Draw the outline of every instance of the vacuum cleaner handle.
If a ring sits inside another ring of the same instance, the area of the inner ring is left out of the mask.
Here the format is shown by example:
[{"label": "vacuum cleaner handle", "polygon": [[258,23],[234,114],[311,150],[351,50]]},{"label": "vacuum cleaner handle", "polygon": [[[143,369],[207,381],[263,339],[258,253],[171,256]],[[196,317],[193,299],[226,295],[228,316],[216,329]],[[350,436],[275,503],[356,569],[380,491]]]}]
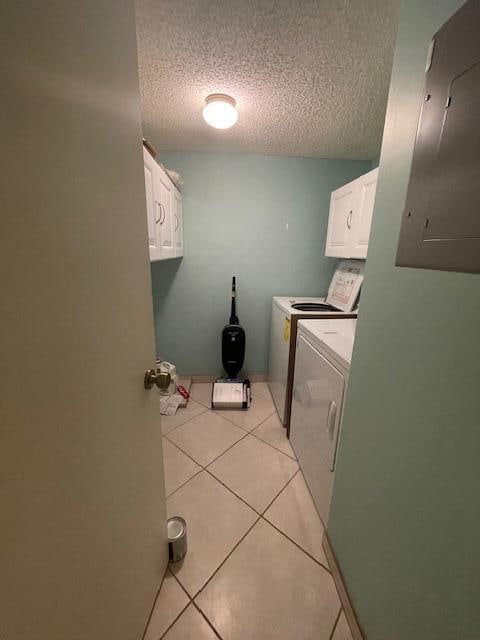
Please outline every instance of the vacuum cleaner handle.
[{"label": "vacuum cleaner handle", "polygon": [[231,312],[230,319],[229,323],[232,324],[238,325],[239,324],[239,320],[236,314],[236,280],[235,275],[232,279],[231,305]]}]

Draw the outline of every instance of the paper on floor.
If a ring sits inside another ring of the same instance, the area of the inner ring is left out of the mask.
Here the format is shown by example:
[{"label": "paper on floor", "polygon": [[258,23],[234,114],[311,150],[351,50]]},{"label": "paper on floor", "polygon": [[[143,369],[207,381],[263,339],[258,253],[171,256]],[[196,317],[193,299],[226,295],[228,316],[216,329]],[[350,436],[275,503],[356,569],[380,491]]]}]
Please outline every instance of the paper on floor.
[{"label": "paper on floor", "polygon": [[160,396],[160,413],[163,415],[175,415],[178,407],[181,403],[183,401],[183,397],[179,395],[173,395],[169,396]]}]

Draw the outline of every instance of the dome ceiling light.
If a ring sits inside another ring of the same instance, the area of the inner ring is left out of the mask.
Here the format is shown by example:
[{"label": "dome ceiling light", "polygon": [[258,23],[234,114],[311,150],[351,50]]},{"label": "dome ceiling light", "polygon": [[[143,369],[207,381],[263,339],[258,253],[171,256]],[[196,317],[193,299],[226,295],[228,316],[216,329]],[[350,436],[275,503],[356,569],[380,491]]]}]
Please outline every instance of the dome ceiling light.
[{"label": "dome ceiling light", "polygon": [[203,116],[206,122],[211,126],[218,129],[226,129],[231,127],[237,122],[238,116],[235,100],[230,96],[223,94],[210,94],[205,101],[205,106],[203,109]]}]

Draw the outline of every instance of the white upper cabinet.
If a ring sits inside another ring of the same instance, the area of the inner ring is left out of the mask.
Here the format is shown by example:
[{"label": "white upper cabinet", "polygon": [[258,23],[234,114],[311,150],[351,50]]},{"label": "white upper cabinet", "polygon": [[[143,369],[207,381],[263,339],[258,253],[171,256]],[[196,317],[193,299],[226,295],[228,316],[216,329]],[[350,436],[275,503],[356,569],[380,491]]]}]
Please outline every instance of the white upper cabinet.
[{"label": "white upper cabinet", "polygon": [[356,182],[357,186],[356,191],[356,200],[352,223],[352,240],[350,257],[355,258],[367,258],[367,253],[375,199],[378,174],[378,168],[377,168],[360,177]]},{"label": "white upper cabinet", "polygon": [[181,194],[173,184],[166,172],[161,168],[145,147],[143,150],[147,214],[150,262],[183,256],[183,229],[182,198]]},{"label": "white upper cabinet", "polygon": [[160,218],[161,212],[158,199],[158,187],[156,177],[156,168],[158,165],[148,151],[144,147],[143,151],[146,200],[148,229],[148,235],[150,259],[152,261],[161,259],[161,249],[157,237],[157,223]]},{"label": "white upper cabinet", "polygon": [[378,174],[378,167],[368,173],[336,190],[331,195],[329,218],[325,255],[334,257],[347,258],[366,258],[373,212]]},{"label": "white upper cabinet", "polygon": [[346,257],[350,257],[350,232],[352,221],[353,210],[356,193],[356,180],[334,191],[331,195],[328,228],[327,232],[326,251],[326,256]]},{"label": "white upper cabinet", "polygon": [[161,216],[157,226],[157,231],[161,248],[161,259],[175,258],[174,221],[174,193],[175,187],[166,173],[157,164],[158,170],[159,196]]},{"label": "white upper cabinet", "polygon": [[183,219],[182,198],[180,193],[176,188],[173,194],[174,204],[173,208],[174,230],[175,252],[175,256],[179,257],[183,256]]}]

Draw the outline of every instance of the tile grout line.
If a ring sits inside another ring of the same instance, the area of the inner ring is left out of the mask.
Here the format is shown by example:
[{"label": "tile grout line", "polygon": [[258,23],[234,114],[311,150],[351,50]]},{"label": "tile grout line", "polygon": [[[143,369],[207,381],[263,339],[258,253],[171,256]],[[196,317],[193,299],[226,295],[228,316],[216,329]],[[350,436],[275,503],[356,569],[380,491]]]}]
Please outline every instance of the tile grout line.
[{"label": "tile grout line", "polygon": [[[165,433],[162,430],[162,435],[165,436],[168,434],[173,432],[184,425],[191,420],[201,415],[202,415],[208,411],[209,410],[203,406],[205,405],[200,405],[203,407],[203,411],[200,412],[191,417],[188,418],[183,422],[177,425]],[[166,417],[171,417],[169,416],[163,416]],[[174,415],[178,415],[177,413]],[[160,414],[161,416],[164,414]]]},{"label": "tile grout line", "polygon": [[172,575],[181,588],[188,598],[190,602],[193,602],[193,599],[188,592],[176,574],[170,568],[171,563],[169,561],[169,570]]},{"label": "tile grout line", "polygon": [[172,628],[180,618],[192,601],[190,599],[189,602],[184,606],[180,612],[173,621],[167,628],[163,634],[158,638],[158,640],[162,640],[166,635]]},{"label": "tile grout line", "polygon": [[[206,466],[205,471],[208,473],[217,481],[235,496],[247,505],[251,509],[261,517],[270,507],[297,474],[300,470],[297,462],[297,469],[290,479],[282,487],[272,500],[265,508],[263,511],[260,511],[247,502],[246,500],[239,495],[230,487],[221,480],[211,471]],[[240,439],[243,440],[244,438]]]},{"label": "tile grout line", "polygon": [[[250,434],[262,442],[268,445],[274,449],[276,451],[285,455],[290,459],[293,460],[298,463],[298,461],[296,457],[292,457],[292,456],[286,453],[277,447],[276,447],[269,442],[258,436],[254,433],[263,423],[262,423],[255,427],[255,428]],[[268,417],[264,422],[269,419]],[[289,442],[288,438],[287,441]]]},{"label": "tile grout line", "polygon": [[[234,546],[217,568],[208,579],[201,588],[197,591],[193,597],[190,596],[183,585],[180,585],[192,602],[207,585],[216,574],[233,552],[253,528],[262,518],[261,514],[249,505],[246,501],[241,498],[219,480],[206,468],[203,469],[215,480],[221,484],[238,499],[240,500],[254,512],[257,517],[252,524]],[[181,584],[180,579],[172,572],[176,580]],[[247,433],[242,439],[248,435]]]},{"label": "tile grout line", "polygon": [[[256,429],[275,413],[276,411],[273,399],[272,397],[268,400],[259,396],[255,396],[254,397],[252,393],[252,398],[260,399],[262,401],[267,402],[271,401],[273,406],[273,411],[257,425],[250,430],[245,429],[226,416],[219,412],[223,410],[214,409],[210,406],[206,408],[219,416],[223,417],[232,424],[237,427],[240,428],[249,433]],[[195,401],[205,407],[205,405],[191,396]],[[226,411],[228,412],[228,408]]]},{"label": "tile grout line", "polygon": [[313,561],[320,566],[325,570],[331,575],[331,571],[329,567],[324,565],[323,563],[318,560],[303,548],[302,546],[289,536],[277,526],[265,517],[265,515],[261,515],[262,519],[275,529],[288,540],[304,553]]},{"label": "tile grout line", "polygon": [[[254,509],[247,503],[230,489],[226,487],[231,493],[244,502],[251,508],[258,517],[251,526],[234,546],[227,555],[221,563],[208,579],[198,592],[194,595],[192,599],[195,599],[199,594],[203,590],[216,574],[232,554],[239,545],[258,522],[262,519],[269,524],[270,524],[259,512]],[[285,485],[276,495],[270,503],[266,507],[265,511],[269,508],[280,494],[293,479],[299,470],[289,479],[289,481]],[[209,474],[208,470],[206,470]],[[214,479],[216,479],[214,475]]]},{"label": "tile grout line", "polygon": [[174,495],[174,493],[186,485],[191,480],[198,475],[203,471],[204,471],[204,468],[201,468],[197,471],[174,490],[167,495],[166,496],[166,500],[172,496]]},{"label": "tile grout line", "polygon": [[[246,432],[242,437],[205,465],[204,465],[196,460],[176,443],[168,437],[170,433],[172,433],[180,427],[184,426],[197,417],[195,416],[191,418],[166,434],[162,434],[170,443],[176,447],[190,459],[203,469],[205,469],[212,464],[227,452],[249,435],[253,436],[276,451],[285,455],[288,459],[292,460],[298,464],[297,459],[290,456],[257,436],[254,435],[253,431],[260,427],[265,421],[269,419],[274,412],[273,412],[252,429],[252,431],[247,431],[238,425],[225,418],[228,422],[237,428],[241,429]],[[207,412],[205,412],[197,415],[202,415]],[[216,415],[214,411],[210,410]]]},{"label": "tile grout line", "polygon": [[[156,603],[159,596],[164,583],[166,577],[168,572],[175,580],[176,578],[170,569],[170,564],[167,564],[167,568],[165,572],[159,589],[153,606],[150,615],[148,622],[141,640],[144,640],[151,618]],[[180,617],[183,613],[190,603],[190,600],[181,610],[170,625],[167,628],[164,632],[157,640],[161,640],[172,627]],[[182,586],[183,591],[185,591],[183,588]]]},{"label": "tile grout line", "polygon": [[186,452],[177,444],[168,437],[168,435],[163,435],[163,439],[164,438],[172,445],[176,448],[178,449],[191,460],[198,466],[202,467],[203,469],[203,465],[202,465],[195,460],[191,455]]},{"label": "tile grout line", "polygon": [[[260,514],[232,491],[226,487],[230,492],[251,508],[258,517],[247,530],[230,551],[221,563],[215,570],[200,589],[192,596],[188,593],[178,577],[174,572],[168,569],[189,599],[190,603],[194,605],[202,615],[219,639],[222,640],[212,623],[208,618],[205,612],[200,608],[195,599],[207,586],[238,547],[258,523],[262,520],[274,529],[295,546],[314,562],[331,575],[331,571],[307,552],[284,532],[279,529],[275,525],[265,518],[264,514],[300,471],[300,468],[274,498],[262,514]],[[329,640],[331,640],[342,611],[341,606],[337,616]],[[185,607],[170,626],[161,637],[162,639],[175,623],[186,608]],[[212,475],[206,468],[208,475]]]},{"label": "tile grout line", "polygon": [[[260,514],[258,518],[253,523],[251,526],[234,546],[221,563],[208,579],[198,592],[193,596],[192,601],[198,606],[195,600],[199,595],[207,586],[242,542],[258,523],[262,520],[271,526],[271,523]],[[290,483],[300,470],[298,469],[295,473],[267,506],[265,512],[269,508],[286,487]],[[304,550],[300,548],[308,557],[310,557]],[[256,510],[253,511],[258,514]],[[323,565],[320,566],[325,569]]]},{"label": "tile grout line", "polygon": [[[231,445],[206,465],[201,464],[197,461],[189,454],[185,451],[178,445],[171,441],[167,438],[170,442],[189,458],[199,466],[201,467],[201,470],[207,470],[208,465],[209,466],[228,451],[241,441],[246,438],[249,434],[245,433],[242,437]],[[169,495],[173,495],[174,491]],[[174,490],[177,491],[178,489]]]},{"label": "tile grout line", "polygon": [[341,605],[340,604],[340,608],[334,623],[333,628],[329,637],[329,640],[333,640],[334,635],[340,618],[342,611],[343,610]]},{"label": "tile grout line", "polygon": [[293,480],[300,470],[298,467],[297,469],[293,475],[289,479],[282,488],[274,497],[271,501],[260,514],[262,518],[265,513],[272,505],[284,490]]},{"label": "tile grout line", "polygon": [[199,607],[196,602],[192,600],[192,604],[198,612],[204,619],[212,630],[216,637],[220,640],[222,640],[221,636],[206,615]]},{"label": "tile grout line", "polygon": [[[234,443],[227,449],[216,457],[207,466],[199,465],[202,468],[194,474],[167,496],[167,498],[171,496],[189,482],[202,471],[206,471],[212,478],[218,482],[238,499],[251,509],[293,544],[307,555],[313,561],[331,574],[330,568],[319,561],[288,535],[265,517],[266,512],[300,471],[300,467],[274,497],[264,510],[260,512],[221,480],[214,475],[208,468],[208,467],[221,457],[228,451],[244,439],[250,434],[280,453],[283,453],[288,459],[298,462],[269,443],[264,441],[252,432],[247,432],[241,439]],[[178,445],[172,442],[173,445],[198,465],[199,463],[188,454],[181,449]],[[256,429],[271,416],[269,416],[254,429]],[[197,416],[193,416],[192,420]]]},{"label": "tile grout line", "polygon": [[[252,530],[255,526],[261,519],[260,515],[256,519],[234,546],[217,568],[208,579],[204,584],[195,594],[192,599],[193,602],[199,595],[207,586],[225,563],[235,550]],[[259,514],[255,511],[256,515]]]},{"label": "tile grout line", "polygon": [[207,468],[205,468],[204,471],[209,474],[212,478],[220,484],[238,499],[253,511],[257,515],[261,518],[262,514],[245,500],[245,499],[240,496],[232,489],[222,481],[218,478]]},{"label": "tile grout line", "polygon": [[[261,514],[261,518],[275,529],[296,546],[304,553],[315,562],[331,574],[331,570],[313,557],[304,549],[284,532],[275,525],[268,520],[265,515],[268,510],[279,497],[287,487],[301,471],[300,466],[297,470],[281,490],[264,510]],[[322,526],[323,528],[323,522],[321,522]]]},{"label": "tile grout line", "polygon": [[[271,413],[263,419],[256,425],[254,426],[249,430],[239,425],[229,418],[223,414],[217,413],[223,417],[232,424],[239,428],[243,429],[245,431],[250,434],[267,420],[275,413],[275,409],[273,409],[272,413]],[[216,410],[211,409],[214,413]],[[225,411],[229,411],[227,410],[222,410]]]},{"label": "tile grout line", "polygon": [[[269,443],[256,436],[253,432],[272,416],[273,412],[251,430],[246,432],[239,440],[234,443],[205,466],[199,465],[202,468],[174,491],[171,495],[204,470],[232,494],[247,506],[258,516],[252,524],[230,551],[221,563],[195,595],[191,597],[175,574],[171,572],[189,599],[189,603],[193,605],[206,621],[212,629],[216,636],[221,639],[215,628],[206,615],[195,601],[195,599],[207,586],[237,548],[258,523],[261,519],[269,525],[295,546],[314,562],[331,575],[331,571],[299,545],[284,532],[266,518],[265,514],[301,470],[299,468],[273,498],[261,513],[254,508],[245,500],[238,495],[234,491],[215,476],[207,467],[212,464],[219,458],[249,435],[253,435],[257,440],[261,441],[298,464],[298,461]],[[342,610],[341,607],[329,638],[331,640],[335,631]],[[197,464],[200,464],[180,448],[177,444],[171,443],[175,446]],[[166,631],[165,635],[186,609],[184,608],[180,614]],[[238,428],[243,428],[227,418],[224,418]],[[196,416],[186,421],[193,420]]]},{"label": "tile grout line", "polygon": [[169,441],[169,443],[176,447],[177,448],[185,455],[196,464],[202,468],[200,469],[204,469],[205,467],[197,461],[189,454],[185,451],[177,444],[168,438],[168,436],[162,436],[165,438]]},{"label": "tile grout line", "polygon": [[[168,435],[180,427],[186,425],[189,421],[193,420],[198,416],[194,416],[188,420],[166,434],[162,434],[162,437],[166,438],[168,442],[174,446],[202,469],[198,471],[168,495],[166,498],[168,498],[185,485],[194,477],[199,474],[201,470],[205,470],[217,460],[249,435],[253,435],[253,433],[245,430],[227,419],[226,420],[236,427],[241,429],[246,432],[242,437],[231,445],[207,464],[205,466],[196,460],[176,443],[169,438]],[[288,459],[292,460],[298,464],[297,460],[292,458],[256,436],[253,436],[258,440],[269,446],[273,449],[287,456]],[[253,429],[257,429],[261,425],[272,416],[268,416]],[[202,415],[207,412],[205,412],[197,415]],[[219,479],[214,476],[217,480]]]},{"label": "tile grout line", "polygon": [[142,640],[144,640],[148,627],[150,623],[155,606],[158,598],[165,579],[166,574],[168,571],[168,563],[160,584],[159,589],[158,589],[152,605],[142,637]]},{"label": "tile grout line", "polygon": [[[263,516],[263,515],[242,498],[236,494],[233,490],[212,474],[206,466],[200,471],[195,474],[196,475],[204,471],[220,484],[255,513],[257,517],[251,526],[233,547],[221,563],[215,570],[205,583],[193,597],[189,595],[185,588],[175,573],[171,572],[180,585],[192,602],[207,585],[238,546],[258,522],[262,519],[269,524],[271,524]],[[268,509],[298,473],[301,470],[297,469],[290,479],[286,483],[278,492],[271,501],[265,508],[263,513]],[[249,435],[248,431],[238,442],[239,442]],[[194,476],[191,477],[183,486],[189,482]],[[235,443],[229,448],[232,448],[236,443]],[[174,491],[170,496],[174,494]]]},{"label": "tile grout line", "polygon": [[[171,629],[185,612],[188,606],[192,605],[198,609],[192,598],[188,592],[175,573],[171,569],[171,563],[169,563],[167,571],[170,573],[181,589],[184,592],[188,599],[188,602],[184,608],[180,612],[175,619],[169,626],[158,640],[162,640]],[[211,627],[210,622],[207,619],[207,621]]]}]

